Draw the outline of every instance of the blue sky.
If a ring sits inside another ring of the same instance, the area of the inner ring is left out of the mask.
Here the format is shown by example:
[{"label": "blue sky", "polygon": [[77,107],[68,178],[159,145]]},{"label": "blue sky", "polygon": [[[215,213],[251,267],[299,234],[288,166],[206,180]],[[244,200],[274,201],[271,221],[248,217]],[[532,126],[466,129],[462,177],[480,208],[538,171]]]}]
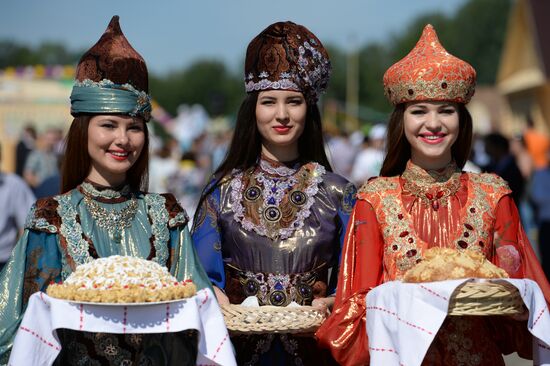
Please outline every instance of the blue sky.
[{"label": "blue sky", "polygon": [[266,26],[276,21],[289,20],[305,25],[319,37],[323,43],[330,43],[347,50],[370,41],[385,40],[402,29],[419,14],[436,11],[452,15],[466,0],[278,0],[274,1],[254,0],[159,0],[155,1],[127,0],[3,0],[0,15],[0,39],[12,39],[30,45],[37,45],[44,41],[63,42],[70,50],[84,50],[93,45],[104,31],[112,15],[120,15],[122,29],[133,46],[146,60],[150,70],[156,73],[165,73],[188,65],[197,59],[212,58],[224,61],[234,70],[240,69],[248,42]]}]

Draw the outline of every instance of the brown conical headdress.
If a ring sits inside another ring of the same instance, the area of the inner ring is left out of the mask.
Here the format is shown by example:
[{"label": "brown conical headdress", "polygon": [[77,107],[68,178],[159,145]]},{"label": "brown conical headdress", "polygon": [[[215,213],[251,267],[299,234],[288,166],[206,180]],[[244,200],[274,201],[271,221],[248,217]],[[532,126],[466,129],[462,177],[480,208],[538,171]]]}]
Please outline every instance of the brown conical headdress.
[{"label": "brown conical headdress", "polygon": [[74,116],[83,113],[112,114],[116,113],[134,115],[139,115],[148,120],[151,107],[148,92],[148,71],[144,60],[130,44],[122,32],[119,23],[119,16],[113,16],[106,30],[97,43],[82,56],[78,64],[76,72],[76,83],[71,96],[72,105],[71,111]]},{"label": "brown conical headdress", "polygon": [[80,81],[87,79],[97,82],[107,79],[117,84],[130,84],[139,91],[144,91],[148,94],[148,72],[144,59],[135,50],[130,44],[122,32],[119,22],[119,16],[113,16],[106,30],[97,43],[86,52],[81,58],[78,64],[76,72],[76,79]]}]

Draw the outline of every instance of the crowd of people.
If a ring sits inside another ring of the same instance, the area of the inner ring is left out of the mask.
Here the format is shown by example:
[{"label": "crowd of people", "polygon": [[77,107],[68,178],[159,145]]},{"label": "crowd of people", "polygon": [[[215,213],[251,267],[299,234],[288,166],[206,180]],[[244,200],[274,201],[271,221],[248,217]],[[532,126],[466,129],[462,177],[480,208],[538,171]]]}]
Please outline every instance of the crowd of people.
[{"label": "crowd of people", "polygon": [[[247,46],[244,69],[246,94],[238,111],[234,130],[213,135],[204,132],[185,146],[172,138],[152,145],[148,126],[151,110],[146,63],[124,36],[115,16],[103,36],[79,61],[71,97],[72,124],[64,140],[59,129],[48,129],[37,136],[32,126],[25,128],[17,149],[17,174],[0,174],[0,203],[5,209],[0,216],[0,289],[0,364],[6,363],[29,296],[67,278],[79,264],[117,254],[146,258],[167,267],[178,280],[192,279],[199,288],[211,288],[220,305],[237,304],[252,296],[260,306],[310,305],[330,315],[315,334],[277,334],[233,335],[231,339],[238,365],[360,365],[369,363],[369,341],[366,330],[366,293],[385,282],[401,279],[432,246],[479,251],[514,278],[534,279],[550,303],[550,189],[550,138],[534,130],[531,120],[521,138],[509,139],[498,133],[473,138],[473,120],[466,106],[475,92],[476,71],[466,62],[449,54],[439,42],[434,27],[427,25],[414,49],[384,74],[384,92],[395,108],[389,119],[372,125],[367,133],[325,136],[318,101],[330,81],[331,61],[321,41],[304,26],[288,22],[274,23],[263,30]],[[149,335],[136,342],[127,335],[64,330],[58,335],[64,345],[55,364],[121,364],[150,365],[196,364],[198,335],[194,331]],[[516,352],[525,357],[533,357],[524,314],[511,319],[457,317],[446,319],[425,357],[425,365],[462,365],[464,349],[447,347],[454,336],[470,343],[469,355],[480,365],[503,365],[502,353]],[[523,227],[537,241],[545,275]],[[117,357],[105,353],[101,342],[115,345]],[[151,343],[161,347],[162,352],[150,352]]]}]

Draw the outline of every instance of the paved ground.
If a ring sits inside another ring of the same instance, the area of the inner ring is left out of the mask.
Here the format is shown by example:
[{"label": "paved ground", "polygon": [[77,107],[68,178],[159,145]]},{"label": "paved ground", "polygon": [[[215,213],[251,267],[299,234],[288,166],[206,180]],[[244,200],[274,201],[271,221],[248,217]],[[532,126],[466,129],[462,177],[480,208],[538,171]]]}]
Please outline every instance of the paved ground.
[{"label": "paved ground", "polygon": [[505,356],[505,362],[506,366],[530,366],[534,364],[531,360],[527,360],[520,358],[515,352],[514,354],[507,356]]}]

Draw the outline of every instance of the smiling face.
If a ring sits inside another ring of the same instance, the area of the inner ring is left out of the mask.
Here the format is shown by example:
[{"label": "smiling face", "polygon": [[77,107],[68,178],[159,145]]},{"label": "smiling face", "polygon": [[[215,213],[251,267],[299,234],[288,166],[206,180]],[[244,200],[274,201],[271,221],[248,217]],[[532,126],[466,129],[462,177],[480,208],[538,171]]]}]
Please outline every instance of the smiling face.
[{"label": "smiling face", "polygon": [[285,161],[296,158],[298,153],[298,140],[304,130],[306,119],[307,105],[304,97],[302,93],[294,91],[278,90],[261,91],[258,96],[256,107],[256,121],[258,130],[262,138],[262,151],[270,157]]},{"label": "smiling face", "polygon": [[404,129],[405,135],[411,147],[411,159],[413,163],[425,169],[438,169],[447,165],[452,159],[452,154],[451,147],[457,139],[459,134],[459,116],[456,104],[447,102],[416,102],[407,104],[404,113]]},{"label": "smiling face", "polygon": [[96,183],[108,186],[116,186],[124,183],[128,171],[138,159],[141,153],[145,143],[145,125],[142,119],[119,115],[97,115],[90,119],[88,127],[88,152],[91,159],[91,165],[90,172],[87,178]]}]

